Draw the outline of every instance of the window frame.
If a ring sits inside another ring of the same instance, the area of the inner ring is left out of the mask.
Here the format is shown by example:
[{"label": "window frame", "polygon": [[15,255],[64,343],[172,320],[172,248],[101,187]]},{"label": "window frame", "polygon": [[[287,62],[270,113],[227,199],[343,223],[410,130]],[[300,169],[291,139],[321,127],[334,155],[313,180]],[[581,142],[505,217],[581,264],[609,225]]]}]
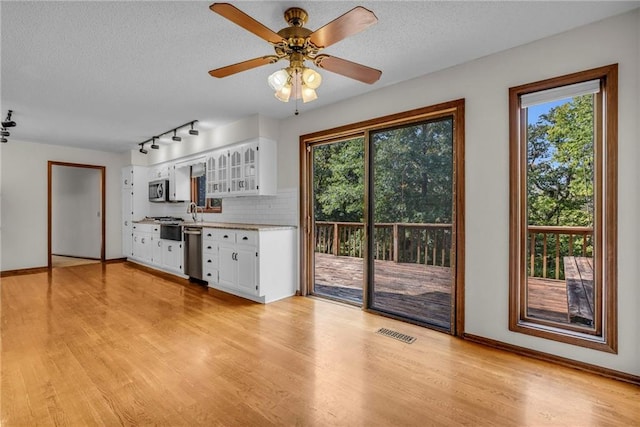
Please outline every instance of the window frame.
[{"label": "window frame", "polygon": [[[510,215],[509,330],[516,332],[611,353],[617,353],[617,150],[618,64],[611,64],[606,66],[509,88],[510,195]],[[599,166],[595,168],[594,191],[594,225],[593,229],[595,306],[594,325],[592,330],[526,317],[527,255],[527,127],[526,109],[521,108],[521,97],[527,94],[583,82],[590,80],[600,80],[600,92],[594,95],[594,119],[596,131],[594,137],[594,159]]]},{"label": "window frame", "polygon": [[[198,206],[198,208],[203,208],[202,213],[222,213],[222,199],[220,199],[220,206],[212,206],[212,202],[215,198],[206,198],[206,206]],[[191,202],[198,204],[198,177],[190,177],[190,194]]]}]

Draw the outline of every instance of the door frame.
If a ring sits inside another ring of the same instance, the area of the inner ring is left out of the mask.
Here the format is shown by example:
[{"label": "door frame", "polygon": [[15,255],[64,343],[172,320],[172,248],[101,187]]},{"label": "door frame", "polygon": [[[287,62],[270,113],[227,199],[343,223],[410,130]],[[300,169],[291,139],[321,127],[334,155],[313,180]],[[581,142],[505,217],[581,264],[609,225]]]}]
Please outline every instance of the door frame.
[{"label": "door frame", "polygon": [[106,167],[97,165],[83,164],[54,161],[48,161],[48,171],[47,176],[48,180],[47,187],[48,210],[47,219],[47,242],[48,246],[47,259],[47,266],[50,270],[52,267],[52,182],[52,174],[53,166],[73,167],[90,169],[94,169],[100,171],[100,175],[101,219],[101,233],[100,256],[100,261],[105,263],[106,221],[105,215],[106,205]]},{"label": "door frame", "polygon": [[[328,143],[354,136],[364,135],[365,153],[365,225],[365,249],[369,246],[369,219],[371,183],[369,184],[371,163],[369,145],[369,131],[398,126],[440,117],[453,116],[454,135],[453,174],[454,208],[453,215],[453,238],[456,250],[452,270],[454,274],[452,288],[452,302],[455,308],[452,312],[450,335],[464,336],[465,228],[465,180],[464,159],[465,99],[457,99],[452,101],[360,122],[299,136],[300,166],[300,222],[302,230],[300,241],[301,264],[300,269],[300,295],[309,295],[314,278],[313,205],[311,186],[313,161],[311,153],[311,146],[320,142]],[[363,310],[384,315],[388,314],[369,309],[371,286],[368,267],[364,269],[363,296]],[[367,261],[369,255],[365,253]]]}]

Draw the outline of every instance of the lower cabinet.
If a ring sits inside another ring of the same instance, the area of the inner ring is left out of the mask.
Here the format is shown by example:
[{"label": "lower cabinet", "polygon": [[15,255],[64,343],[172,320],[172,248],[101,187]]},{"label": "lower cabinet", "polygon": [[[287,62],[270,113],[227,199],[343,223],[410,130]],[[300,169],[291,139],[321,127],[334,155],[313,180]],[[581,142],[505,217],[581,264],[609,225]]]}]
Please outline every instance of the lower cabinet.
[{"label": "lower cabinet", "polygon": [[295,276],[295,233],[293,228],[254,230],[203,228],[203,269],[205,278],[211,287],[262,303],[278,300],[295,294],[296,287]]},{"label": "lower cabinet", "polygon": [[146,224],[134,223],[132,227],[132,253],[131,257],[135,260],[175,273],[183,274],[183,243],[179,241],[160,239],[160,226],[156,224]]}]

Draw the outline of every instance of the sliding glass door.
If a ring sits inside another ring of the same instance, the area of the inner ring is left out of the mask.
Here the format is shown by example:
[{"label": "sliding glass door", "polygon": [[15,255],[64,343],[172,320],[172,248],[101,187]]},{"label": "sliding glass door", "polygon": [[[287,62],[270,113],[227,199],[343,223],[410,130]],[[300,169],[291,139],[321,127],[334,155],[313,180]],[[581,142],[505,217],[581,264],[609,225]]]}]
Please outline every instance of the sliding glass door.
[{"label": "sliding glass door", "polygon": [[453,273],[451,268],[454,249],[452,235],[453,213],[453,117],[444,117],[437,119],[395,128],[376,131],[370,134],[372,190],[371,194],[372,238],[371,298],[370,307],[376,310],[449,330],[451,326]]},{"label": "sliding glass door", "polygon": [[314,145],[310,148],[312,156],[312,180],[314,237],[315,243],[314,247],[313,274],[314,279],[313,290],[314,294],[362,306],[363,297],[364,243],[364,140],[361,136],[344,140]]},{"label": "sliding glass door", "polygon": [[302,262],[303,278],[302,292],[360,305],[365,309],[456,334],[463,333],[463,276],[459,266],[464,266],[464,99],[300,137],[304,147],[301,156],[301,207],[304,253]]}]

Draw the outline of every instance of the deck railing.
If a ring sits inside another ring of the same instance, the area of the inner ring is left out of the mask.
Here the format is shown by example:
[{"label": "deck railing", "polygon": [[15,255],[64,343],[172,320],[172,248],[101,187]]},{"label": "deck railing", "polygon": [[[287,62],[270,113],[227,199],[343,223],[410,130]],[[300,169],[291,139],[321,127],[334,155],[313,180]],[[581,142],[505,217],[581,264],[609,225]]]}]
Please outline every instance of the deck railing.
[{"label": "deck railing", "polygon": [[[452,254],[452,239],[451,224],[405,223],[376,223],[374,229],[374,259],[406,263],[419,263],[429,265],[450,267]],[[323,222],[317,221],[315,231],[315,251],[340,256],[362,257],[364,252],[364,224],[351,222]]]},{"label": "deck railing", "polygon": [[549,279],[564,280],[564,270],[563,257],[571,256],[593,257],[593,228],[587,227],[543,226],[528,226],[528,276]]}]

